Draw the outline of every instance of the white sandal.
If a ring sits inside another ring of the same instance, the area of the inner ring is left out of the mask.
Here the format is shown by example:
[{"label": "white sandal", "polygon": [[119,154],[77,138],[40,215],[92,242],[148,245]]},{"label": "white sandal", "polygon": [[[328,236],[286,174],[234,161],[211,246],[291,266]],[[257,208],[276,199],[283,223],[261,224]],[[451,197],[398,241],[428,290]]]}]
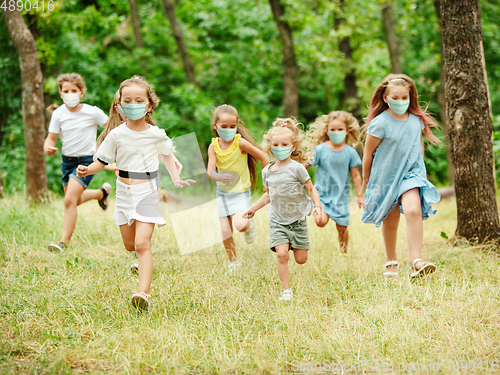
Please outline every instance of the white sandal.
[{"label": "white sandal", "polygon": [[397,270],[399,265],[398,261],[394,260],[390,260],[392,261],[388,261],[384,266],[384,268],[386,268],[390,266],[396,266],[396,271],[387,271],[383,273],[383,276],[388,277],[397,277],[398,275],[398,274]]},{"label": "white sandal", "polygon": [[[423,262],[419,257],[412,262],[412,268],[414,272],[410,273],[410,278],[418,278],[434,272],[436,271],[436,265],[433,263],[427,262]],[[415,266],[417,262],[421,262],[424,264],[421,268],[417,270]]]},{"label": "white sandal", "polygon": [[150,302],[150,295],[140,292],[134,292],[131,298],[131,303],[137,310],[142,311],[147,311],[149,308]]}]

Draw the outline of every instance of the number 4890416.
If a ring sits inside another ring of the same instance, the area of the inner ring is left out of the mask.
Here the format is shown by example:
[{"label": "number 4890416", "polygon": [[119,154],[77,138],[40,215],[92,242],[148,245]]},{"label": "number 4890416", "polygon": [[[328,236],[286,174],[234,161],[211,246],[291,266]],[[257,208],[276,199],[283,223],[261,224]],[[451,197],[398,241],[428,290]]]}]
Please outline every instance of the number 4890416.
[{"label": "number 4890416", "polygon": [[7,11],[24,11],[22,10],[28,11],[32,10],[41,11],[45,11],[46,9],[49,11],[53,11],[55,6],[54,5],[54,0],[48,0],[47,2],[44,0],[41,1],[37,0],[4,0],[0,6],[0,9]]}]

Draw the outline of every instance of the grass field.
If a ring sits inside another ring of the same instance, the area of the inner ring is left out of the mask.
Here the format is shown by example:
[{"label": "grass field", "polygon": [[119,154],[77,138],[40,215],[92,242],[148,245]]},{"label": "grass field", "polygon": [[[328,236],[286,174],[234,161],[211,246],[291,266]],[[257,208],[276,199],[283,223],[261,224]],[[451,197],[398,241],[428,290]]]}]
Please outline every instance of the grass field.
[{"label": "grass field", "polygon": [[114,201],[108,211],[102,212],[94,201],[79,207],[79,219],[70,249],[63,253],[50,253],[45,249],[49,241],[58,240],[62,229],[63,203],[60,199],[47,206],[30,207],[21,194],[0,200],[0,374],[129,373],[226,374],[332,373],[341,369],[333,363],[343,363],[345,373],[377,373],[404,370],[408,373],[494,372],[500,363],[500,256],[495,250],[462,245],[454,246],[440,235],[442,231],[451,237],[456,227],[455,201],[447,200],[437,205],[438,214],[426,221],[423,258],[438,263],[437,273],[416,282],[410,282],[404,218],[401,222],[398,246],[400,277],[386,281],[382,275],[385,258],[381,230],[360,222],[360,211],[353,213],[350,229],[351,241],[348,258],[339,258],[334,224],[320,230],[309,220],[311,247],[308,263],[299,267],[290,260],[291,283],[295,298],[290,304],[277,301],[281,290],[274,255],[268,248],[268,213],[262,209],[256,216],[257,239],[251,246],[245,243],[241,234],[236,235],[244,272],[234,279],[225,275],[227,258],[221,245],[187,255],[180,255],[170,224],[154,231],[153,242],[155,265],[152,289],[152,304],[149,314],[137,314],[129,305],[130,293],[137,289],[137,277],[130,274],[128,267],[134,260],[124,249],[112,216]]}]

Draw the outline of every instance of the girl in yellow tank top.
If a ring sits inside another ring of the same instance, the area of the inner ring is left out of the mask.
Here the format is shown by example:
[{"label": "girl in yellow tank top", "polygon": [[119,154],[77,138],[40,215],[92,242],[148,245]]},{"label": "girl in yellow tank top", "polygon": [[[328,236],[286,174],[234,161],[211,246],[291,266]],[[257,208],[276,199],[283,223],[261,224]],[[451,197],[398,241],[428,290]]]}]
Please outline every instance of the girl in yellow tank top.
[{"label": "girl in yellow tank top", "polygon": [[233,223],[236,230],[245,234],[245,239],[248,244],[255,240],[255,230],[251,219],[246,219],[241,216],[249,208],[251,199],[250,188],[256,184],[256,164],[259,159],[264,167],[269,163],[267,157],[259,148],[253,140],[243,122],[239,118],[237,110],[232,106],[224,104],[215,109],[212,120],[214,136],[208,150],[208,166],[207,171],[209,178],[216,182],[217,186],[216,193],[216,199],[224,246],[227,252],[230,261],[228,269],[228,274],[234,274],[239,271],[241,264],[237,259],[235,243],[233,237]]}]

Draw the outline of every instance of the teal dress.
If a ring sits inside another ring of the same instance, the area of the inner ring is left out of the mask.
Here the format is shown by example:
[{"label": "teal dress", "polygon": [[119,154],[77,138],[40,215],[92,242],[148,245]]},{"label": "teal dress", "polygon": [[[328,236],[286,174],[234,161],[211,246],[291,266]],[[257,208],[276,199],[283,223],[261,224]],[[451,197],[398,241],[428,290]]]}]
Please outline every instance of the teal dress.
[{"label": "teal dress", "polygon": [[365,207],[361,220],[366,223],[373,223],[378,227],[391,211],[399,206],[400,212],[404,214],[400,201],[401,195],[411,189],[419,187],[423,221],[437,212],[431,205],[440,201],[440,196],[433,184],[427,180],[425,164],[423,158],[421,143],[421,133],[424,128],[422,121],[416,116],[410,113],[407,120],[401,121],[395,119],[386,110],[370,122],[366,133],[382,140],[373,155],[373,161],[368,185],[365,194]]},{"label": "teal dress", "polygon": [[341,151],[334,151],[327,147],[325,142],[314,147],[314,161],[309,162],[310,165],[317,165],[315,186],[320,197],[322,210],[333,220],[338,224],[344,226],[348,226],[350,214],[349,210],[350,192],[350,169],[356,167],[362,163],[356,150],[346,144]]}]

